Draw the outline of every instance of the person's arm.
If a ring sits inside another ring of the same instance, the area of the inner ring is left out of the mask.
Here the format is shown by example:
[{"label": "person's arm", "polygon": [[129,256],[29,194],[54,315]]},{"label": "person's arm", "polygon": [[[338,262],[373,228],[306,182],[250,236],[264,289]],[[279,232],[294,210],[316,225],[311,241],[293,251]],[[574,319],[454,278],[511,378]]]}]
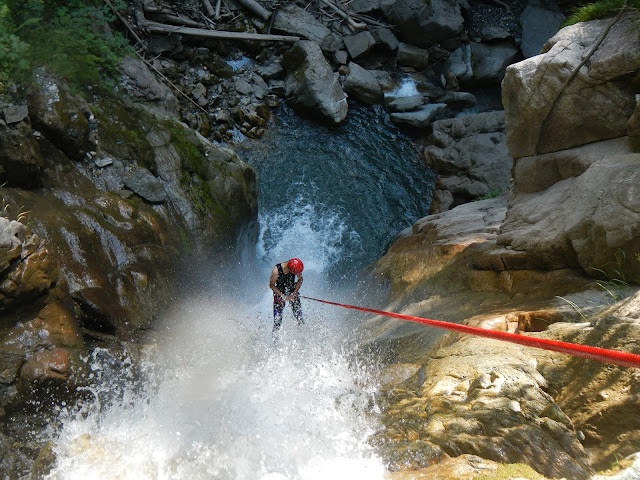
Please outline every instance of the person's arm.
[{"label": "person's arm", "polygon": [[294,296],[298,295],[298,292],[302,284],[303,280],[302,274],[298,274],[298,279],[295,285],[295,287],[292,293],[292,296]]},{"label": "person's arm", "polygon": [[277,267],[274,267],[271,274],[270,279],[269,286],[272,291],[277,295],[283,298],[284,294],[277,289],[276,284],[275,286],[278,276],[278,272]]}]

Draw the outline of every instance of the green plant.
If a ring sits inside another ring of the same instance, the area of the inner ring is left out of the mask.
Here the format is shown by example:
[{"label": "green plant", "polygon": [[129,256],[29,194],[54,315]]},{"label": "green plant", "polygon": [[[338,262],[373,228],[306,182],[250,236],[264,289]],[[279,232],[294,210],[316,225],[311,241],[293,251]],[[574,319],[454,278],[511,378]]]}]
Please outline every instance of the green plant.
[{"label": "green plant", "polygon": [[564,297],[560,296],[555,296],[555,298],[557,298],[566,302],[567,303],[579,314],[583,321],[587,321],[589,319],[588,318],[584,313],[580,307],[574,302]]},{"label": "green plant", "polygon": [[478,201],[485,200],[498,197],[498,196],[502,195],[503,191],[499,189],[495,189],[483,195],[475,198],[473,201]]},{"label": "green plant", "polygon": [[[613,16],[624,6],[625,2],[624,0],[602,0],[598,2],[586,4],[575,8],[565,21],[563,26],[567,26],[582,22]],[[640,0],[628,0],[627,8],[640,8]]]},{"label": "green plant", "polygon": [[123,55],[131,50],[123,36],[109,29],[109,22],[113,21],[113,12],[99,0],[0,0],[0,82],[11,80],[23,81],[25,76],[36,66],[45,66],[54,73],[66,79],[74,90],[82,91],[89,87],[107,87]]}]

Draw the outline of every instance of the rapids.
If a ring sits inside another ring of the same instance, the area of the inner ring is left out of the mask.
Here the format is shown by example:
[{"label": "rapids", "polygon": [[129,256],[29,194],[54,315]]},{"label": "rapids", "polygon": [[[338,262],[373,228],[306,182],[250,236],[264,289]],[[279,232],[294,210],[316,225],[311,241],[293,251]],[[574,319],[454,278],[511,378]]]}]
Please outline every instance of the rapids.
[{"label": "rapids", "polygon": [[[78,409],[62,408],[59,413],[60,426],[50,432],[58,462],[48,478],[57,480],[90,479],[245,479],[249,480],[382,479],[385,472],[384,462],[366,441],[377,428],[374,379],[377,361],[355,357],[354,314],[303,301],[305,325],[297,327],[287,305],[282,330],[274,338],[268,276],[275,263],[296,256],[305,262],[303,294],[330,299],[357,301],[357,273],[378,257],[398,232],[426,213],[434,176],[421,165],[416,147],[388,122],[382,110],[352,108],[347,123],[333,130],[298,118],[283,107],[261,142],[244,141],[238,148],[244,159],[258,171],[260,180],[258,241],[229,270],[231,274],[210,279],[211,290],[182,300],[160,320],[156,341],[137,356],[126,352],[118,359],[99,348],[86,359],[97,380],[90,390],[95,399]],[[134,364],[143,364],[143,376],[135,381]]]}]

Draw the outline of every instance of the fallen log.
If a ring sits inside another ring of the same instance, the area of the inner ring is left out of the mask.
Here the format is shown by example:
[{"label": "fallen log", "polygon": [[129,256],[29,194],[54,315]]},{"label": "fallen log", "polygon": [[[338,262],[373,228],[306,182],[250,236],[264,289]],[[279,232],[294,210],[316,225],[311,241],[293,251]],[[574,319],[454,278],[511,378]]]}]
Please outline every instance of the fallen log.
[{"label": "fallen log", "polygon": [[204,7],[206,12],[209,17],[213,17],[215,16],[215,12],[209,0],[202,0],[203,7]]},{"label": "fallen log", "polygon": [[149,32],[186,35],[210,38],[237,40],[270,41],[277,41],[294,43],[300,40],[300,37],[295,36],[277,35],[237,32],[212,30],[197,28],[183,27],[168,25],[150,21],[147,21],[144,26]]}]

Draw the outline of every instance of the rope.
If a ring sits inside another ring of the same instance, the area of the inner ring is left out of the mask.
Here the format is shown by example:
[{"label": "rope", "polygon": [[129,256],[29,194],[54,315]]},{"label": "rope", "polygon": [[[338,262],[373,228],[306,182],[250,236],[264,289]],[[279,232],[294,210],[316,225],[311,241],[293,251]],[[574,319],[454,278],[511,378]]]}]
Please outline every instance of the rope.
[{"label": "rope", "polygon": [[327,304],[360,311],[423,324],[447,330],[494,339],[536,348],[543,349],[626,367],[640,368],[640,355],[613,350],[553,340],[532,337],[500,331],[490,330],[464,325],[383,311],[328,301],[305,296],[301,296],[301,298]]}]

